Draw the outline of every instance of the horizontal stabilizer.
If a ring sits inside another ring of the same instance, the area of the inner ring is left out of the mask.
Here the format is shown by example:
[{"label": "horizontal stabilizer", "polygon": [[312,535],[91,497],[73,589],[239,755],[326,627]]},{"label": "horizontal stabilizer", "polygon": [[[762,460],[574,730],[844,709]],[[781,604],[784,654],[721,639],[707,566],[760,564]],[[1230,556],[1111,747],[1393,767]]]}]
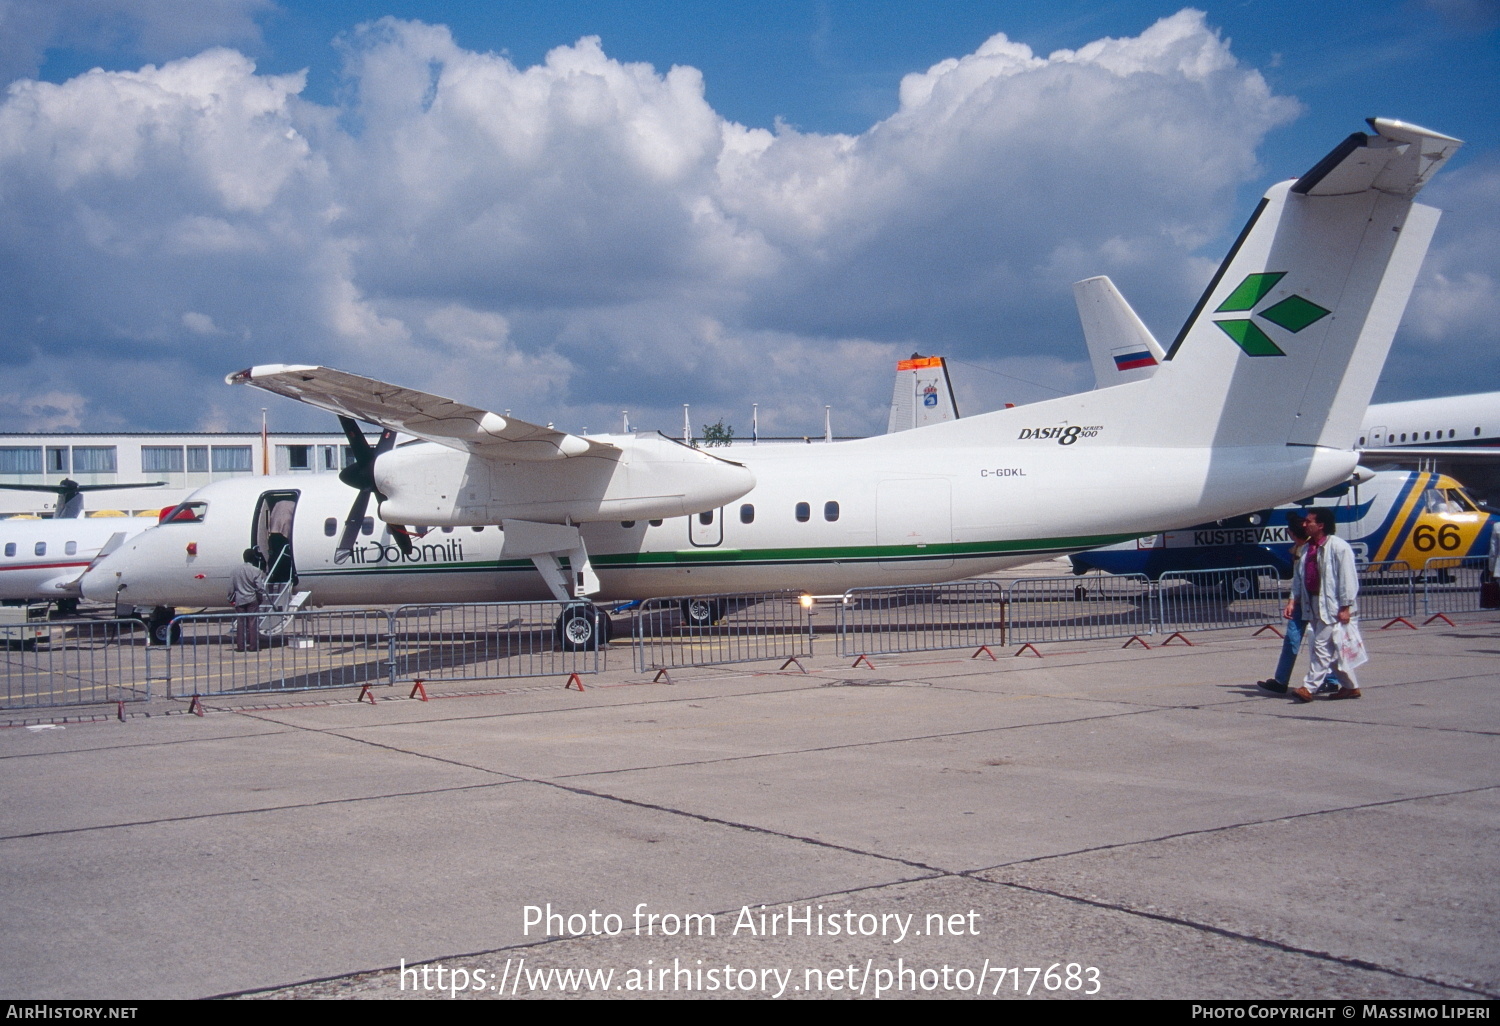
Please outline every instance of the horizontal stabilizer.
[{"label": "horizontal stabilizer", "polygon": [[225,378],[229,384],[247,384],[349,417],[494,460],[533,462],[588,455],[616,458],[620,452],[615,446],[476,408],[446,398],[325,367],[293,365],[263,365],[238,372]]}]

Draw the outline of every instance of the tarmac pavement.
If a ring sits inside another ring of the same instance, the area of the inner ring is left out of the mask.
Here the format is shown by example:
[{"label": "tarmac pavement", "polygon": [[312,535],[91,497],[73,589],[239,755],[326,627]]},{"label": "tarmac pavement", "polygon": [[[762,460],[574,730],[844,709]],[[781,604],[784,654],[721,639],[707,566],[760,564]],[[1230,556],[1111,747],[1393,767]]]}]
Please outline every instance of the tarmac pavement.
[{"label": "tarmac pavement", "polygon": [[1500,995],[1498,828],[1500,824],[1500,617],[1473,613],[1418,630],[1370,630],[1363,700],[1300,705],[1252,686],[1275,662],[1277,639],[1240,630],[1192,635],[1193,645],[1121,649],[1119,640],[1042,646],[1045,657],[940,652],[889,657],[853,669],[823,637],[806,674],[765,664],[674,671],[671,685],[631,672],[623,645],[582,693],[552,681],[428,684],[428,703],[386,687],[373,705],[344,692],[215,700],[202,718],[160,698],[117,721],[17,722],[0,733],[1,993],[8,998],[176,998],[220,995],[401,997],[682,996],[913,996],[1478,999]]}]

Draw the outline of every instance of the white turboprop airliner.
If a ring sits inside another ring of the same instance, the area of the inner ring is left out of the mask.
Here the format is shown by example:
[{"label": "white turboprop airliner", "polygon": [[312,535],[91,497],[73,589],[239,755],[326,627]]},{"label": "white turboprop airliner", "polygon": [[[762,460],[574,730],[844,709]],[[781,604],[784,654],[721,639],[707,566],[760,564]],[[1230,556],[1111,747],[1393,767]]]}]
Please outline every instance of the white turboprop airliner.
[{"label": "white turboprop airliner", "polygon": [[[734,448],[732,461],[658,437],[573,435],[321,366],[254,367],[229,377],[339,413],[357,458],[343,480],[245,479],[212,484],[191,496],[180,513],[101,560],[84,577],[85,596],[143,606],[224,605],[227,580],[245,548],[264,537],[269,506],[285,498],[296,502],[292,548],[297,576],[310,604],[501,600],[550,596],[571,603],[560,623],[566,644],[595,645],[607,626],[592,601],[784,588],[826,594],[861,585],[902,585],[955,579],[1286,502],[1340,484],[1355,470],[1359,426],[1439,216],[1412,199],[1460,142],[1399,121],[1371,120],[1374,134],[1354,133],[1301,178],[1271,187],[1153,376],[1081,394],[871,438],[822,445]],[[391,526],[377,539],[365,513],[371,493],[379,497],[379,518]],[[356,418],[387,428],[372,450],[359,434]],[[397,430],[427,441],[392,448]]]}]

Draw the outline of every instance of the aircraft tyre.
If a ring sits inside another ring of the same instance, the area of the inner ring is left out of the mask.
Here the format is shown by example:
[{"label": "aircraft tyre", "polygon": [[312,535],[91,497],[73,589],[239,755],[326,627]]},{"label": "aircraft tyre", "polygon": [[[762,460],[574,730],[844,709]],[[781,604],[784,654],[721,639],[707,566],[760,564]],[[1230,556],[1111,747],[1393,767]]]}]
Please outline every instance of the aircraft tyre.
[{"label": "aircraft tyre", "polygon": [[684,624],[688,626],[705,628],[711,626],[721,619],[724,614],[724,604],[718,600],[700,599],[688,599],[681,602],[681,611]]},{"label": "aircraft tyre", "polygon": [[180,639],[180,626],[171,622],[176,615],[176,608],[159,606],[153,609],[146,620],[149,644],[156,645],[176,644]]},{"label": "aircraft tyre", "polygon": [[612,634],[612,623],[604,612],[592,604],[583,603],[566,607],[556,622],[556,631],[559,647],[565,651],[593,651],[608,643]]}]

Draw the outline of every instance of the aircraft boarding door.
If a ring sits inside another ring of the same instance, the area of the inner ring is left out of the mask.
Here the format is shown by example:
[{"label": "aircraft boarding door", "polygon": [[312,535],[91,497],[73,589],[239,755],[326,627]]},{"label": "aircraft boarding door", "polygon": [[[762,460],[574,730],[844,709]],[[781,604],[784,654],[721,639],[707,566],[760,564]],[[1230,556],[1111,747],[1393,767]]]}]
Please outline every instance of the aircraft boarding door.
[{"label": "aircraft boarding door", "polygon": [[896,571],[906,569],[919,559],[924,569],[952,566],[952,557],[945,555],[927,557],[923,550],[930,546],[951,544],[952,540],[951,491],[949,482],[944,479],[883,481],[879,483],[877,503],[877,543],[883,550],[892,547],[896,551],[882,552],[881,569]]},{"label": "aircraft boarding door", "polygon": [[291,544],[296,504],[300,493],[294,490],[265,492],[259,499],[252,522],[252,545],[259,550],[266,562],[267,582],[275,592],[276,586],[296,581],[293,549]]},{"label": "aircraft boarding door", "polygon": [[689,516],[689,535],[691,544],[696,547],[717,547],[723,542],[723,507]]},{"label": "aircraft boarding door", "polygon": [[1370,429],[1366,438],[1365,447],[1372,448],[1382,447],[1388,444],[1388,432],[1386,426],[1375,426]]}]

